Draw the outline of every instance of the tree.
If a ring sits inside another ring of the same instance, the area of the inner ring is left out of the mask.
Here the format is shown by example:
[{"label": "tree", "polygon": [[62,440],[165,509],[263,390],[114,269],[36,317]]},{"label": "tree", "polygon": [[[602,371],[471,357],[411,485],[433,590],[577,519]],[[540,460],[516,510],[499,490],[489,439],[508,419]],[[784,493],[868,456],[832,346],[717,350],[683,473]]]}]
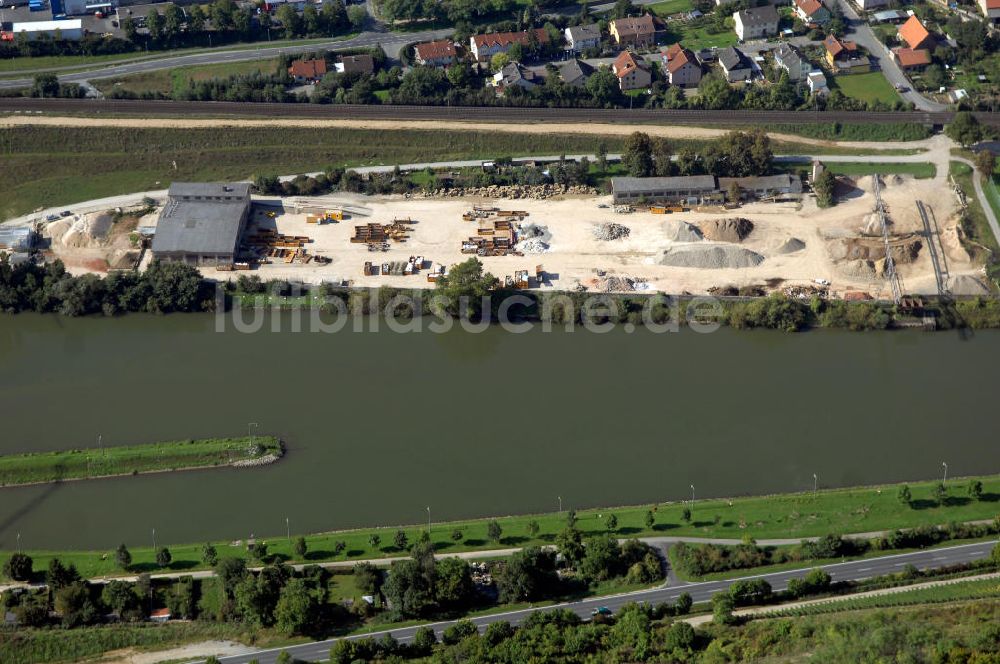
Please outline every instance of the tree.
[{"label": "tree", "polygon": [[502,535],[502,528],[496,520],[492,520],[488,523],[487,530],[487,536],[490,541],[497,544],[500,542]]},{"label": "tree", "polygon": [[602,535],[587,540],[584,546],[584,555],[579,565],[580,572],[589,580],[602,581],[616,576],[621,560],[622,551],[616,540],[609,535]]},{"label": "tree", "polygon": [[641,132],[635,132],[626,139],[622,156],[622,163],[631,177],[647,177],[651,175],[654,167],[650,137],[646,134]]},{"label": "tree", "polygon": [[947,489],[943,483],[937,483],[931,492],[938,505],[943,506],[947,503],[948,497]]},{"label": "tree", "polygon": [[293,545],[293,551],[295,555],[299,559],[304,559],[306,556],[308,550],[308,546],[304,537],[300,535],[295,541]]},{"label": "tree", "polygon": [[436,292],[444,297],[446,310],[452,315],[457,316],[463,314],[470,318],[476,317],[482,312],[483,300],[497,284],[498,280],[488,272],[484,273],[482,264],[477,258],[471,258],[466,261],[453,266],[447,275],[440,277],[436,283]]},{"label": "tree", "polygon": [[30,94],[34,97],[58,97],[60,92],[60,86],[58,78],[55,74],[39,74],[34,77],[34,82]]},{"label": "tree", "polygon": [[163,38],[164,26],[164,19],[155,8],[149,10],[146,19],[146,25],[150,38],[154,43],[158,42]]},{"label": "tree", "polygon": [[548,595],[559,584],[555,568],[555,557],[552,551],[544,551],[537,547],[528,547],[512,555],[498,573],[496,579],[500,603],[509,603],[534,600]]},{"label": "tree", "polygon": [[451,534],[451,539],[456,542],[461,541],[464,537],[462,530],[456,527]]},{"label": "tree", "polygon": [[693,605],[693,597],[688,593],[684,591],[677,599],[675,603],[674,610],[677,615],[685,615],[690,612],[691,608]]},{"label": "tree", "polygon": [[652,139],[652,154],[654,161],[654,172],[656,176],[665,177],[673,174],[673,165],[672,161],[673,153],[673,148],[667,139],[660,137]]},{"label": "tree", "polygon": [[[621,98],[621,88],[617,77],[607,65],[602,65],[585,81],[585,89],[591,96],[596,106],[603,107],[613,107]],[[606,164],[606,148],[604,164]]]},{"label": "tree", "polygon": [[300,16],[293,6],[289,4],[282,4],[277,10],[275,16],[284,28],[284,35],[286,39],[291,39],[302,33],[302,22]]},{"label": "tree", "polygon": [[683,622],[677,622],[670,625],[664,636],[664,650],[671,652],[677,650],[687,651],[691,649],[695,641],[695,633],[693,627],[687,623]]},{"label": "tree", "polygon": [[738,621],[733,614],[734,604],[732,597],[727,593],[721,592],[714,595],[711,601],[713,609],[713,622],[723,625],[732,625]]},{"label": "tree", "polygon": [[372,564],[368,562],[362,562],[355,565],[354,570],[354,578],[356,586],[362,593],[376,597],[380,594],[383,580],[382,572]]},{"label": "tree", "polygon": [[33,561],[31,557],[23,553],[18,552],[11,555],[4,564],[3,569],[3,574],[12,580],[25,582],[30,580],[33,572]]},{"label": "tree", "polygon": [[394,562],[391,567],[386,581],[383,587],[383,593],[393,608],[400,616],[411,617],[418,617],[428,614],[434,607],[434,595],[433,580],[434,566],[432,557],[429,569],[415,559],[410,559]]},{"label": "tree", "polygon": [[655,517],[653,510],[648,510],[646,514],[644,522],[647,530],[652,530],[656,522]]},{"label": "tree", "polygon": [[356,31],[362,28],[367,19],[368,15],[364,5],[351,5],[346,12],[348,21],[352,29]]},{"label": "tree", "polygon": [[978,121],[971,112],[961,111],[955,114],[952,123],[945,128],[946,135],[964,147],[967,147],[981,140],[982,134],[982,129]]},{"label": "tree", "polygon": [[834,194],[836,183],[836,179],[831,170],[824,169],[813,182],[813,188],[817,196],[817,202],[820,208],[830,207],[835,204],[835,199]]},{"label": "tree", "polygon": [[406,533],[402,530],[397,530],[394,536],[394,545],[396,549],[402,551],[407,549],[408,543],[408,538]]},{"label": "tree", "polygon": [[170,565],[172,558],[170,551],[167,547],[160,547],[156,552],[155,559],[158,566],[162,568]]},{"label": "tree", "polygon": [[899,487],[897,493],[897,497],[900,502],[906,505],[910,505],[912,501],[912,493],[908,485],[904,484]]},{"label": "tree", "polygon": [[692,513],[690,507],[684,507],[681,514],[681,519],[686,523],[690,523],[692,518]]},{"label": "tree", "polygon": [[585,552],[580,531],[572,527],[567,527],[556,537],[556,546],[558,551],[563,557],[569,565],[575,566],[582,560]]},{"label": "tree", "polygon": [[610,514],[606,523],[606,527],[609,532],[615,532],[618,527],[618,520],[616,514]]},{"label": "tree", "polygon": [[436,577],[434,583],[435,599],[441,607],[454,608],[461,607],[469,603],[475,593],[475,589],[470,566],[466,561],[458,558],[446,558],[435,564]]},{"label": "tree", "polygon": [[293,578],[282,589],[275,609],[276,627],[286,635],[302,634],[314,618],[318,605],[316,600],[303,579]]},{"label": "tree", "polygon": [[968,495],[973,499],[980,502],[983,498],[983,483],[979,480],[971,480],[968,486]]},{"label": "tree", "polygon": [[117,565],[123,570],[127,570],[130,566],[132,562],[132,557],[125,544],[124,543],[119,545],[116,551],[115,557]]},{"label": "tree", "polygon": [[975,160],[976,168],[982,176],[984,178],[988,180],[991,179],[996,166],[996,158],[992,151],[983,149],[977,154]]},{"label": "tree", "polygon": [[99,611],[91,599],[89,585],[85,582],[76,582],[62,589],[55,594],[54,607],[57,613],[61,616],[63,623],[66,627],[74,627],[84,624],[89,624],[96,621],[99,616]]},{"label": "tree", "polygon": [[75,582],[80,580],[80,576],[74,565],[64,566],[60,559],[54,557],[49,563],[45,576],[46,583],[50,589],[54,592]]},{"label": "tree", "polygon": [[416,654],[422,656],[426,656],[430,655],[432,648],[437,642],[437,638],[433,628],[425,627],[418,628],[414,635],[413,641],[411,647],[416,650]]},{"label": "tree", "polygon": [[735,606],[759,604],[765,603],[771,596],[772,592],[772,588],[766,580],[757,578],[759,579],[743,579],[735,581],[729,588],[729,594],[732,599]]},{"label": "tree", "polygon": [[507,53],[501,52],[493,55],[490,60],[490,69],[494,72],[498,72],[511,62],[511,58]]},{"label": "tree", "polygon": [[202,562],[209,566],[214,567],[218,561],[218,556],[216,548],[210,543],[206,543],[202,548],[201,556]]},{"label": "tree", "polygon": [[540,526],[536,520],[530,520],[527,525],[527,530],[529,537],[533,538],[537,537],[540,531]]},{"label": "tree", "polygon": [[993,548],[991,552],[991,561],[995,564],[1000,564],[1000,544],[996,544]]},{"label": "tree", "polygon": [[381,538],[378,533],[374,533],[370,535],[368,540],[369,546],[376,550],[378,550],[380,546],[381,542]]},{"label": "tree", "polygon": [[125,619],[127,614],[134,614],[138,611],[139,599],[133,589],[132,584],[118,580],[113,580],[104,586],[101,595],[102,602],[106,605],[121,618]]},{"label": "tree", "polygon": [[572,509],[567,512],[566,519],[566,527],[569,528],[575,529],[578,521],[577,515],[575,510]]}]

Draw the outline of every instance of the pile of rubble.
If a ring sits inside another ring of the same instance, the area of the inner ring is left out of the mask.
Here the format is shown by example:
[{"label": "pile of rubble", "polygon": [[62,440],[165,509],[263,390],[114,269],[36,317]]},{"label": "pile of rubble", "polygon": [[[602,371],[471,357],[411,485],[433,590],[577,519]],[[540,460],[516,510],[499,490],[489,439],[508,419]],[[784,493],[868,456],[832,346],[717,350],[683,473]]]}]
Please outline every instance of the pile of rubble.
[{"label": "pile of rubble", "polygon": [[612,241],[627,238],[630,234],[630,228],[621,224],[610,222],[597,224],[592,227],[592,231],[595,238],[600,241]]},{"label": "pile of rubble", "polygon": [[599,194],[596,188],[580,185],[566,185],[547,184],[543,185],[493,185],[485,187],[458,188],[448,189],[437,189],[422,193],[421,197],[429,198],[478,196],[496,199],[530,199],[541,200],[564,195],[572,195],[595,196]]},{"label": "pile of rubble", "polygon": [[517,246],[517,249],[524,253],[536,254],[548,252],[549,244],[539,238],[530,238],[530,239],[519,242]]},{"label": "pile of rubble", "polygon": [[594,289],[599,292],[605,293],[628,292],[632,292],[645,289],[647,284],[644,280],[626,275],[603,275],[594,281]]}]

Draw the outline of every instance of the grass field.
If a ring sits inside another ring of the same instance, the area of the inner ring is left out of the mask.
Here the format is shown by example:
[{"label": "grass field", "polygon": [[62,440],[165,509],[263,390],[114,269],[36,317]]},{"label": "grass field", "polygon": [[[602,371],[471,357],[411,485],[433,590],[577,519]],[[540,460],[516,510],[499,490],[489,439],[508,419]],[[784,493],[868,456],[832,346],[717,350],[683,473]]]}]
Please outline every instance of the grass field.
[{"label": "grass field", "polygon": [[884,175],[892,174],[911,175],[918,179],[933,178],[936,174],[936,166],[931,163],[871,163],[825,162],[827,169],[838,175],[858,176],[875,174]]},{"label": "grass field", "polygon": [[869,72],[869,73],[832,76],[828,77],[830,90],[838,89],[845,95],[866,102],[879,101],[891,104],[901,99],[893,87],[880,72]]},{"label": "grass field", "polygon": [[734,45],[738,42],[738,38],[734,31],[730,30],[719,33],[711,33],[706,28],[678,22],[670,25],[669,29],[670,35],[669,42],[679,41],[687,48],[695,51],[705,48],[723,48]]},{"label": "grass field", "polygon": [[[968,205],[968,214],[972,224],[973,235],[970,239],[991,249],[996,253],[1000,254],[1000,249],[989,225],[985,214],[976,195],[972,179],[974,175],[972,169],[968,165],[958,162],[950,162],[950,173],[964,192]],[[994,199],[990,199],[990,189],[995,194],[995,188],[986,187],[987,199],[993,204]],[[1000,205],[994,204],[994,214],[1000,214]]]},{"label": "grass field", "polygon": [[[224,465],[243,460],[248,460],[271,454],[282,455],[281,444],[274,437],[258,436],[251,442],[250,438],[233,438],[178,441],[129,446],[120,446],[0,456],[0,487],[117,475],[129,475],[143,473]],[[251,445],[263,447],[254,449]]]},{"label": "grass field", "polygon": [[190,82],[204,81],[216,78],[224,78],[235,75],[261,72],[266,73],[275,73],[278,59],[264,59],[242,62],[226,63],[155,71],[115,78],[95,81],[94,85],[104,94],[108,94],[115,90],[128,91],[138,94],[149,93],[157,93],[169,95],[176,91],[185,89]]},{"label": "grass field", "polygon": [[[910,484],[914,499],[909,506],[897,500],[895,485],[699,502],[694,505],[692,522],[681,519],[685,503],[586,510],[578,513],[577,527],[586,534],[607,533],[606,516],[614,512],[620,524],[614,534],[620,537],[668,535],[741,539],[745,534],[758,539],[818,536],[831,533],[845,534],[994,518],[1000,513],[1000,476],[983,477],[984,499],[977,501],[967,498],[965,480],[950,480],[949,502],[941,507],[931,497],[933,481]],[[500,543],[492,543],[487,536],[488,519],[432,525],[431,537],[438,552],[455,552],[552,543],[566,524],[566,513],[497,517],[503,533]],[[406,555],[391,545],[396,528],[370,528],[306,536],[308,554],[300,562],[361,559]],[[32,551],[36,569],[43,569],[54,556],[73,563],[87,576],[122,573],[114,567],[114,556],[101,551]],[[203,568],[200,544],[171,545],[171,570],[182,571]],[[132,548],[135,571],[158,571],[150,547]],[[291,542],[283,536],[268,540],[269,551],[286,560],[295,560]],[[217,542],[219,556],[242,557],[246,555],[244,546]],[[427,528],[421,525],[402,528],[413,542]],[[654,528],[646,528],[645,517],[652,508],[655,518]],[[344,552],[335,557],[332,552],[335,542],[344,542]],[[380,534],[381,546],[373,547],[369,540],[373,533]],[[538,534],[530,535],[529,523],[537,522]]]},{"label": "grass field", "polygon": [[684,12],[690,12],[693,8],[693,2],[690,0],[665,0],[651,5],[647,5],[645,9],[659,16],[664,17]]}]

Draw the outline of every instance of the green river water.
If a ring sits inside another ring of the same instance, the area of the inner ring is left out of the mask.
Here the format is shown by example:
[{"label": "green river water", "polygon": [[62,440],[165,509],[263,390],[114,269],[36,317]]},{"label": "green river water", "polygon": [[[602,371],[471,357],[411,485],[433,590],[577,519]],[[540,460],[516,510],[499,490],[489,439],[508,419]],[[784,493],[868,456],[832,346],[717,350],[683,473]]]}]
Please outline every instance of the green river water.
[{"label": "green river water", "polygon": [[693,483],[699,497],[810,490],[815,472],[826,487],[934,477],[948,461],[950,476],[1000,472],[995,436],[997,407],[991,358],[1000,357],[1000,333],[810,333],[734,332],[664,334],[586,331],[514,334],[496,327],[483,333],[305,332],[217,332],[212,315],[73,319],[26,315],[0,318],[0,453],[94,446],[99,433],[105,445],[245,434],[248,421],[287,440],[289,452],[281,463],[262,469],[225,469],[0,489],[0,549],[13,549],[18,532],[24,548],[109,548],[119,543],[146,544],[152,527],[163,544],[284,533],[286,516],[294,533],[423,521],[429,505],[435,520],[554,510],[561,495],[566,508],[640,503],[688,497]]}]

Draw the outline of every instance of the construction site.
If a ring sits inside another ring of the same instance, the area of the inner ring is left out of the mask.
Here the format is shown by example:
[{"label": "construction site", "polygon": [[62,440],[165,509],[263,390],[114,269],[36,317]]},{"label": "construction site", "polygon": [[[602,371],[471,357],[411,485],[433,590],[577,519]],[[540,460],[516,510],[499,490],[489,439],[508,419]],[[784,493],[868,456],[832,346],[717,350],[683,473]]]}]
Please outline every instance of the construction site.
[{"label": "construction site", "polygon": [[[253,197],[234,260],[198,266],[207,277],[226,280],[228,272],[253,271],[262,278],[358,286],[432,287],[450,266],[476,256],[505,287],[601,292],[664,292],[674,294],[760,294],[780,291],[790,295],[900,301],[904,295],[977,295],[990,290],[972,246],[963,237],[959,220],[961,193],[940,170],[935,178],[918,180],[908,175],[837,177],[836,206],[820,209],[813,195],[736,204],[721,202],[647,205],[614,203],[611,196],[567,195],[544,199],[492,200],[477,197],[417,198],[339,193],[315,198]],[[75,271],[102,272],[133,267],[143,256],[144,238],[157,232],[155,210],[140,218],[118,213],[95,213],[56,221],[40,228],[45,250]]]}]

